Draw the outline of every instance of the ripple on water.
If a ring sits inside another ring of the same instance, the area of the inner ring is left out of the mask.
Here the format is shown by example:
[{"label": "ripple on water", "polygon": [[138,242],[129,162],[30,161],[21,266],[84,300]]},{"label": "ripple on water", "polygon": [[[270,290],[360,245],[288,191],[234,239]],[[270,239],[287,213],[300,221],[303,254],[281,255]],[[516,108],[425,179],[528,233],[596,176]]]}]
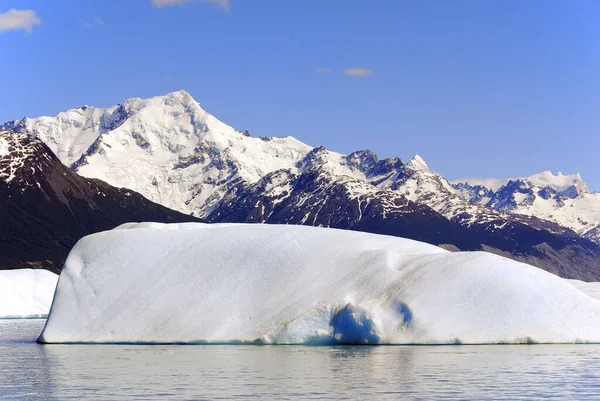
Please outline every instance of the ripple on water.
[{"label": "ripple on water", "polygon": [[17,400],[87,399],[92,400],[153,399],[169,400],[192,399],[352,399],[429,400],[489,399],[508,400],[567,399],[600,399],[600,345],[413,346],[343,347],[180,345],[166,346],[96,345],[39,345],[34,342],[44,324],[43,320],[0,320],[0,394],[2,399]]}]

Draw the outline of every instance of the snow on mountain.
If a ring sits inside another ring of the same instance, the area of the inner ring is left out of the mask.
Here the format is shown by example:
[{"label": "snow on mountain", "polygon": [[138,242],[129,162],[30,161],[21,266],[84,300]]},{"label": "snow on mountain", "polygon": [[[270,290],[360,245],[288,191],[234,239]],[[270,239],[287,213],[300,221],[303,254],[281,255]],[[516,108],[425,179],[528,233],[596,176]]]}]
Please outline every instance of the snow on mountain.
[{"label": "snow on mountain", "polygon": [[549,171],[544,171],[544,172],[536,174],[526,178],[526,180],[535,186],[543,188],[547,187],[551,188],[557,192],[564,193],[567,195],[575,196],[588,192],[587,186],[578,173],[571,175],[564,175],[559,171],[556,176]]},{"label": "snow on mountain", "polygon": [[290,137],[276,138],[252,138],[228,126],[203,110],[187,92],[180,91],[148,99],[131,98],[117,106],[102,108],[85,107],[64,112],[54,117],[27,118],[3,125],[5,129],[12,129],[36,135],[52,149],[63,163],[85,177],[100,179],[116,186],[131,189],[160,204],[179,211],[201,215],[220,198],[224,190],[241,181],[256,181],[269,172],[284,168],[293,168],[312,148]]},{"label": "snow on mountain", "polygon": [[564,175],[560,172],[555,175],[549,171],[545,171],[528,177],[522,177],[514,179],[499,180],[497,179],[482,179],[476,178],[455,180],[451,182],[454,185],[466,184],[471,187],[483,187],[492,191],[496,192],[511,181],[516,182],[526,182],[533,186],[541,188],[548,188],[555,192],[563,194],[565,196],[574,197],[589,192],[587,186],[578,173],[570,175]]},{"label": "snow on mountain", "polygon": [[[411,201],[427,205],[447,218],[452,219],[467,212],[471,212],[469,224],[484,223],[501,218],[501,214],[497,212],[477,205],[473,205],[461,198],[449,182],[442,176],[432,171],[421,157],[417,155],[406,164],[397,158],[392,158],[381,160],[371,151],[358,151],[346,156],[326,150],[323,146],[311,149],[302,160],[296,163],[295,168],[281,169],[292,175],[303,174],[311,172],[330,177],[329,181],[344,182],[352,198],[367,196],[373,197],[374,192],[380,195],[385,191],[392,191]],[[239,195],[239,190],[234,192]]]},{"label": "snow on mountain", "polygon": [[431,171],[429,167],[426,163],[419,155],[415,155],[407,164],[407,167],[415,171]]},{"label": "snow on mountain", "polygon": [[[228,126],[208,113],[184,90],[148,99],[131,98],[119,105],[107,108],[82,107],[61,113],[54,117],[27,118],[7,123],[0,127],[38,137],[54,151],[63,163],[85,177],[100,179],[114,186],[131,189],[164,206],[200,217],[211,215],[226,192],[237,186],[256,183],[268,174],[282,169],[297,174],[316,171],[367,181],[378,190],[392,190],[412,201],[427,205],[449,219],[458,219],[463,225],[484,224],[507,218],[502,212],[514,212],[550,220],[590,237],[600,236],[600,230],[596,223],[600,214],[600,195],[587,193],[587,188],[579,176],[555,176],[547,172],[523,179],[503,181],[493,180],[467,180],[463,183],[451,183],[428,167],[425,161],[418,155],[405,164],[398,158],[379,160],[372,151],[359,151],[346,156],[320,147],[313,148],[291,137],[273,138],[254,138]],[[8,180],[17,162],[0,173]],[[0,142],[0,159],[7,151],[6,145]],[[356,196],[365,194],[373,189],[359,185],[362,189]]]},{"label": "snow on mountain", "polygon": [[0,271],[0,318],[20,318],[43,317],[47,316],[54,294],[58,278],[58,275],[46,270],[19,269],[19,270]]},{"label": "snow on mountain", "polygon": [[463,183],[467,184],[472,187],[482,187],[488,189],[492,191],[496,191],[508,183],[509,180],[505,180],[485,178],[470,178],[466,179],[462,179],[451,181],[451,185],[457,185]]},{"label": "snow on mountain", "polygon": [[549,170],[529,177],[495,181],[470,179],[452,181],[453,186],[461,197],[473,203],[480,204],[493,209],[509,213],[536,217],[548,220],[569,228],[589,239],[600,242],[600,193],[590,193],[587,186],[579,174],[567,175],[560,173],[554,175]]},{"label": "snow on mountain", "polygon": [[[213,222],[240,222],[294,224],[372,231],[377,225],[381,230],[384,223],[393,225],[394,230],[393,234],[433,242],[441,238],[450,239],[450,230],[443,230],[450,224],[448,220],[426,206],[411,202],[402,195],[390,190],[379,189],[365,180],[345,175],[336,175],[318,169],[295,173],[289,170],[281,170],[268,174],[256,183],[237,187],[226,193],[218,208],[207,216],[207,220]],[[441,230],[445,233],[441,236],[437,233]],[[368,224],[378,222],[369,228]],[[414,230],[418,225],[421,230]]]},{"label": "snow on mountain", "polygon": [[0,138],[0,157],[2,157],[6,156],[10,154],[10,145],[8,141],[3,138]]},{"label": "snow on mountain", "polygon": [[89,236],[81,240],[72,250],[61,274],[47,323],[39,339],[43,343],[95,342],[106,343],[241,343],[278,344],[372,344],[547,343],[600,342],[600,301],[576,288],[580,283],[572,283],[537,268],[488,253],[448,252],[434,246],[401,238],[340,230],[281,225],[129,224],[118,229]]},{"label": "snow on mountain", "polygon": [[203,217],[209,215],[228,190],[243,183],[252,184],[268,174],[280,170],[288,170],[293,173],[316,171],[367,181],[378,189],[393,190],[405,196],[410,200],[426,204],[450,219],[468,211],[473,216],[492,214],[486,221],[498,218],[497,213],[465,202],[445,178],[431,170],[420,156],[416,156],[406,164],[395,158],[379,161],[374,153],[369,151],[355,152],[347,156],[329,151],[322,147],[312,148],[291,137],[279,138],[253,138],[224,124],[206,112],[184,90],[166,95],[144,100],[136,98],[126,100],[123,104],[105,109],[86,107],[61,113],[55,117],[26,118],[4,126],[37,136],[51,148],[64,163],[83,176],[101,179],[112,185],[137,191],[151,200],[173,209]]},{"label": "snow on mountain", "polygon": [[[149,199],[170,208],[202,217],[208,215],[227,190],[241,183],[255,183],[269,173],[279,170],[298,172],[317,169],[338,176],[342,175],[365,180],[386,169],[385,162],[372,166],[374,154],[369,151],[356,152],[348,156],[326,150],[322,147],[313,148],[291,137],[271,138],[255,138],[228,126],[203,110],[185,90],[147,99],[134,98],[109,108],[84,107],[67,111],[53,117],[26,118],[4,124],[1,128],[14,130],[38,137],[52,149],[63,163],[85,177],[101,179],[114,186],[127,188],[140,193]],[[408,168],[430,171],[424,161],[417,155],[409,164]],[[391,165],[402,166],[400,159],[393,158],[386,161]]]},{"label": "snow on mountain", "polygon": [[[33,142],[41,143],[39,140],[29,137],[29,135],[22,133],[13,133],[6,131],[0,130],[0,180],[4,181],[6,184],[10,184],[15,178],[18,170],[23,168],[28,164],[28,160],[34,156],[35,151],[35,147],[29,145]],[[31,164],[29,167],[35,169]]]},{"label": "snow on mountain", "polygon": [[[417,155],[406,164],[398,167],[393,174],[374,176],[368,177],[369,181],[380,189],[392,190],[403,195],[411,201],[426,205],[451,220],[469,227],[473,225],[488,225],[492,222],[501,222],[511,218],[500,212],[475,204],[465,201],[456,188],[448,182],[446,178],[430,169],[423,159]],[[557,232],[562,230],[555,228]]]}]

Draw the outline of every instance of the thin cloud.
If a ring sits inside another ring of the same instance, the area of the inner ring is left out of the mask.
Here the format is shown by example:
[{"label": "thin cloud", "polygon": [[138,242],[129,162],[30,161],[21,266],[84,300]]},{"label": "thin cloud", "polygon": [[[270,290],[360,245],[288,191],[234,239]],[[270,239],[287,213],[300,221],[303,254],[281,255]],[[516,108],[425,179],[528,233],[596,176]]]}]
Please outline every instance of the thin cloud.
[{"label": "thin cloud", "polygon": [[104,26],[104,22],[100,19],[95,17],[93,21],[89,21],[84,19],[79,20],[82,25],[88,29],[103,28]]},{"label": "thin cloud", "polygon": [[316,68],[316,72],[319,73],[329,73],[331,72],[331,68],[321,67],[320,68]]},{"label": "thin cloud", "polygon": [[355,77],[366,77],[371,76],[373,75],[373,71],[369,69],[361,67],[353,67],[351,68],[347,68],[347,69],[343,71],[343,74],[348,76]]},{"label": "thin cloud", "polygon": [[94,25],[88,21],[83,19],[80,19],[79,21],[82,25],[88,29],[93,29],[94,27]]},{"label": "thin cloud", "polygon": [[13,30],[24,30],[30,33],[32,32],[34,26],[42,23],[34,10],[20,10],[12,9],[0,15],[0,32],[5,32]]},{"label": "thin cloud", "polygon": [[181,5],[198,1],[202,3],[208,3],[217,4],[221,8],[227,11],[231,10],[230,9],[230,4],[229,0],[151,0],[155,7],[160,8],[164,7],[171,6]]}]

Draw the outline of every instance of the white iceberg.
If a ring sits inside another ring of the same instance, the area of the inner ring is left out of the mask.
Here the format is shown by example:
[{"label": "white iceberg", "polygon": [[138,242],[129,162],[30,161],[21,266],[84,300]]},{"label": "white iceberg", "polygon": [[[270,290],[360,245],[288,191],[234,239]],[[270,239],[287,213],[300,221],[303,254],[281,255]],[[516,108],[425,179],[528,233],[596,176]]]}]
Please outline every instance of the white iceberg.
[{"label": "white iceberg", "polygon": [[400,238],[356,232],[302,226],[225,224],[209,225],[195,223],[171,225],[145,223],[125,225],[117,229],[85,237],[73,248],[62,272],[47,323],[39,339],[43,343],[95,342],[108,343],[254,343],[275,344],[400,344],[515,343],[540,342],[549,343],[600,342],[600,301],[584,293],[568,281],[534,267],[491,254],[479,252],[448,252],[432,245]]},{"label": "white iceberg", "polygon": [[600,301],[600,282],[586,282],[578,280],[566,280],[582,292]]},{"label": "white iceberg", "polygon": [[36,269],[19,269],[17,270],[6,270],[0,271],[0,318],[25,318],[46,317],[50,308],[57,282],[59,276],[49,271]]}]

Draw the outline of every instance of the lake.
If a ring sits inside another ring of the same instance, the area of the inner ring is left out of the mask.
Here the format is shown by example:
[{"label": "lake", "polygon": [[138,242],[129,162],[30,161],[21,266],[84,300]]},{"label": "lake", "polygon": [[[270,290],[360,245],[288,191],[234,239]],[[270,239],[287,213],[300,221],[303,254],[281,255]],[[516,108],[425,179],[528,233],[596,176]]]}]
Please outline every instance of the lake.
[{"label": "lake", "polygon": [[44,320],[0,320],[0,398],[10,400],[90,399],[95,400],[150,399],[170,400],[267,399],[356,399],[449,400],[500,399],[510,400],[559,399],[600,399],[600,345],[406,346],[340,346],[336,347],[186,345],[164,346],[97,345],[40,345],[34,342],[44,325]]}]

